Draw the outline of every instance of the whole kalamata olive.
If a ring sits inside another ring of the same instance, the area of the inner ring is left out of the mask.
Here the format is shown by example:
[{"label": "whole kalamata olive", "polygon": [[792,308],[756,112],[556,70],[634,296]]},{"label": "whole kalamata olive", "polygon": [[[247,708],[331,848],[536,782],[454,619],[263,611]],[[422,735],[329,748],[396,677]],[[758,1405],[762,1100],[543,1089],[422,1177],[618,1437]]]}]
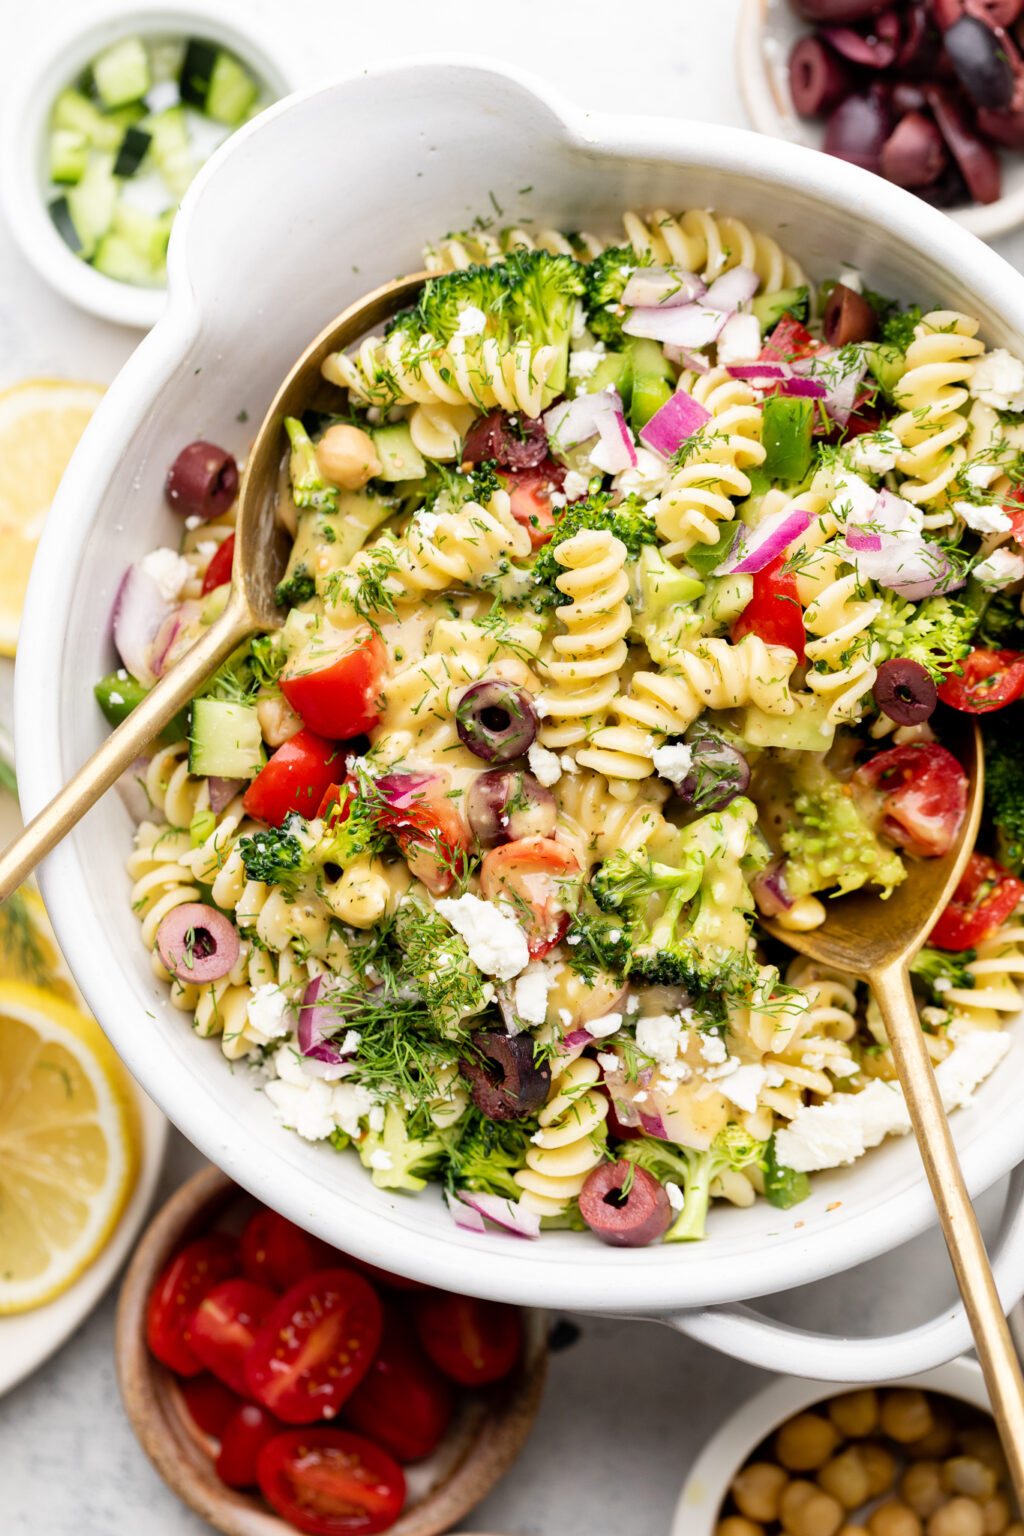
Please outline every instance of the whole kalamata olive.
[{"label": "whole kalamata olive", "polygon": [[851,74],[841,58],[817,37],[809,35],[798,40],[791,53],[789,64],[790,91],[794,107],[798,114],[806,117],[825,115],[849,94],[852,84]]},{"label": "whole kalamata olive", "polygon": [[469,787],[466,799],[466,817],[481,847],[488,849],[529,836],[553,837],[556,825],[557,807],[554,795],[531,774],[522,770],[494,769],[478,775]]},{"label": "whole kalamata olive", "polygon": [[945,46],[958,78],[969,96],[979,106],[997,110],[1009,106],[1015,84],[1013,70],[1001,41],[994,31],[976,18],[964,14],[944,35]]},{"label": "whole kalamata olive", "polygon": [[892,0],[793,0],[794,7],[801,16],[810,21],[837,23],[854,22],[877,15],[886,9]]},{"label": "whole kalamata olive", "polygon": [[630,1247],[644,1246],[662,1237],[672,1222],[672,1208],[665,1187],[648,1171],[626,1160],[601,1165],[589,1174],[578,1197],[580,1214],[597,1236],[608,1245]]},{"label": "whole kalamata olive", "polygon": [[910,111],[902,118],[883,147],[881,158],[881,172],[889,180],[908,189],[928,186],[936,181],[947,164],[948,158],[944,139],[934,121],[919,111]]},{"label": "whole kalamata olive", "polygon": [[930,108],[974,200],[985,205],[998,199],[1001,187],[1001,174],[998,156],[993,149],[973,132],[962,110],[949,93],[931,83],[925,83],[923,87]]},{"label": "whole kalamata olive", "polygon": [[458,735],[470,752],[486,761],[497,763],[506,763],[524,755],[535,740],[538,727],[538,720],[531,698],[525,691],[499,679],[486,679],[467,687],[458,703],[455,712]]},{"label": "whole kalamata olive", "polygon": [[841,283],[836,283],[828,299],[823,320],[823,329],[826,340],[834,347],[840,348],[848,344],[871,340],[877,332],[877,315],[870,305],[860,294]]},{"label": "whole kalamata olive", "polygon": [[486,1118],[500,1121],[524,1118],[532,1114],[546,1102],[551,1080],[550,1065],[545,1061],[537,1063],[534,1058],[534,1042],[529,1034],[514,1035],[496,1031],[476,1031],[471,1037],[478,1056],[464,1058],[461,1064],[462,1072],[470,1080],[472,1101]]},{"label": "whole kalamata olive", "polygon": [[676,786],[677,792],[686,803],[703,812],[722,809],[747,789],[750,779],[749,765],[742,754],[716,734],[709,732],[699,735],[689,743],[692,752],[691,769]]},{"label": "whole kalamata olive", "polygon": [[979,107],[976,120],[979,131],[1001,145],[1014,150],[1024,150],[1024,111],[994,111]]},{"label": "whole kalamata olive", "polygon": [[826,152],[875,172],[879,170],[882,148],[889,134],[891,118],[887,103],[881,93],[870,93],[849,95],[833,112],[827,122],[823,146]]},{"label": "whole kalamata olive", "polygon": [[938,702],[937,687],[932,677],[921,664],[905,658],[892,658],[879,665],[873,689],[874,698],[881,711],[899,726],[910,726],[919,724],[930,718]]},{"label": "whole kalamata olive", "polygon": [[1024,8],[1024,0],[964,0],[963,8],[967,15],[975,18],[994,28],[1007,28],[1015,22]]},{"label": "whole kalamata olive", "polygon": [[895,13],[887,12],[879,17],[871,32],[867,34],[848,27],[824,27],[820,35],[841,56],[854,64],[876,69],[886,69],[895,62],[900,42],[900,22]]},{"label": "whole kalamata olive", "polygon": [[517,470],[537,467],[548,454],[548,438],[541,418],[531,418],[521,414],[513,417],[500,410],[496,410],[474,423],[467,435],[463,448],[463,459],[475,464],[491,459],[501,467]]},{"label": "whole kalamata olive", "polygon": [[176,511],[208,521],[221,515],[229,509],[237,494],[239,479],[237,464],[228,452],[214,444],[198,440],[188,445],[179,453],[169,469],[165,485],[165,498]]}]

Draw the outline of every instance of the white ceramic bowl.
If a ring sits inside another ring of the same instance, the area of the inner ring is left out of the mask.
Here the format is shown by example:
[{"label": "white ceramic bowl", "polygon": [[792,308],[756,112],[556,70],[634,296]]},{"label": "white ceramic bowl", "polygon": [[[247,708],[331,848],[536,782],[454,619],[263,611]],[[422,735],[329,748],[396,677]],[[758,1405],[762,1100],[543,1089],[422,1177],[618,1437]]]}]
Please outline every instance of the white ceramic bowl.
[{"label": "white ceramic bowl", "polygon": [[6,222],[24,254],[46,280],[71,302],[108,320],[145,329],[153,325],[166,307],[166,290],[114,281],[74,255],[55,227],[47,207],[49,120],[54,99],[101,50],[124,37],[196,36],[207,38],[230,50],[253,71],[274,98],[284,97],[292,86],[277,57],[249,31],[221,19],[210,11],[157,3],[125,9],[122,5],[99,19],[94,11],[88,24],[68,37],[63,33],[58,49],[44,56],[37,68],[23,75],[14,72],[13,87],[5,106],[2,140],[4,145],[0,190]]},{"label": "white ceramic bowl", "polygon": [[[795,40],[811,31],[813,26],[795,13],[788,0],[743,0],[737,27],[736,60],[741,97],[751,123],[759,132],[820,150],[824,138],[823,124],[817,120],[801,118],[793,109],[788,82],[788,59]],[[965,228],[984,239],[993,239],[1014,229],[1024,222],[1024,154],[1001,151],[1003,196],[991,204],[969,204],[949,209],[947,213]]]},{"label": "white ceramic bowl", "polygon": [[[108,615],[124,566],[180,532],[160,493],[167,464],[200,431],[241,453],[293,358],[332,315],[380,281],[417,267],[422,243],[498,205],[512,217],[615,232],[624,206],[726,208],[794,244],[812,272],[832,273],[842,258],[863,269],[880,290],[956,303],[980,317],[986,338],[1024,348],[1024,278],[956,225],[883,181],[803,149],[734,129],[578,112],[508,71],[451,60],[371,71],[275,106],[243,130],[190,189],[170,242],[170,307],[102,400],[53,505],[33,574],[19,653],[16,712],[21,795],[34,813],[104,736],[91,684],[112,665]],[[435,1188],[415,1198],[377,1191],[355,1159],[305,1142],[274,1124],[269,1106],[211,1042],[198,1038],[155,980],[128,901],[129,823],[117,797],[110,795],[45,863],[42,881],[55,928],[85,995],[128,1065],[186,1135],[234,1179],[289,1217],[368,1259],[436,1284],[517,1302],[661,1317],[768,1368],[847,1379],[909,1373],[963,1351],[970,1335],[958,1308],[897,1341],[828,1341],[764,1323],[751,1312],[719,1305],[821,1279],[890,1249],[931,1224],[934,1214],[914,1144],[883,1145],[854,1168],[818,1176],[812,1197],[796,1211],[715,1209],[706,1243],[611,1250],[587,1234],[555,1232],[534,1243],[456,1231]],[[971,1189],[983,1190],[1024,1157],[1024,1053],[1017,1049],[956,1120],[957,1138]],[[1001,1241],[1001,1284],[1010,1301],[1024,1289],[1024,1223],[1018,1179]],[[366,123],[387,123],[387,133],[366,134]]]},{"label": "white ceramic bowl", "polygon": [[[735,1474],[758,1445],[787,1419],[844,1390],[844,1384],[783,1378],[769,1384],[727,1418],[704,1447],[693,1466],[677,1503],[669,1536],[713,1536],[721,1508]],[[974,1360],[957,1359],[935,1369],[906,1378],[888,1377],[878,1383],[879,1387],[917,1387],[959,1399],[986,1412],[991,1411],[981,1369]]]}]

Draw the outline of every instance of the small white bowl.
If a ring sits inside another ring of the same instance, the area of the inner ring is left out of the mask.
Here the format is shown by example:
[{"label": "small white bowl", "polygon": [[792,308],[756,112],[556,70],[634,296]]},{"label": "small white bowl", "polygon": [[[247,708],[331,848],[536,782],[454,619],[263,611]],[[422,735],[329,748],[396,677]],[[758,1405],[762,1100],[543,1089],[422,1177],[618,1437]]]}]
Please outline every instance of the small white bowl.
[{"label": "small white bowl", "polygon": [[49,115],[56,97],[104,49],[124,37],[206,37],[237,55],[254,72],[275,100],[289,93],[293,87],[286,73],[254,35],[207,12],[174,6],[142,6],[128,10],[121,8],[92,20],[49,54],[18,83],[7,104],[1,137],[4,145],[0,189],[5,220],[26,258],[53,287],[77,306],[117,323],[148,329],[157,321],[166,304],[166,288],[134,285],[109,278],[75,255],[60,235],[51,218],[46,200]]},{"label": "small white bowl", "polygon": [[[737,30],[736,61],[740,91],[750,123],[761,133],[821,149],[824,133],[823,122],[799,117],[793,109],[788,82],[788,60],[795,41],[812,30],[812,24],[798,16],[787,0],[743,0]],[[980,238],[991,240],[1018,227],[1024,220],[1024,154],[1000,151],[1004,192],[997,201],[985,205],[972,203],[947,210],[950,216]]]},{"label": "small white bowl", "polygon": [[[720,1511],[734,1476],[757,1446],[787,1419],[819,1402],[855,1388],[851,1385],[784,1377],[775,1380],[728,1417],[704,1447],[691,1470],[677,1503],[669,1536],[713,1536]],[[990,1406],[980,1366],[974,1361],[962,1357],[932,1370],[910,1377],[878,1383],[880,1387],[915,1387],[957,1398],[990,1414]]]}]

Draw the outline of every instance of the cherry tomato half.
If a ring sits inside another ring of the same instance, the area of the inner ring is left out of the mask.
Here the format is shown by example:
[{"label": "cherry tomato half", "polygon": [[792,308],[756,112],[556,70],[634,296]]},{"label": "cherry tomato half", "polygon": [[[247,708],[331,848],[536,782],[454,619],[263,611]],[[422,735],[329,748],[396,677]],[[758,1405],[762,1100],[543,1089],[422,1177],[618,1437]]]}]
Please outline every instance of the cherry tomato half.
[{"label": "cherry tomato half", "polygon": [[224,1426],[242,1404],[241,1398],[212,1374],[204,1371],[198,1376],[189,1379],[182,1383],[181,1390],[186,1407],[192,1420],[204,1433],[220,1439]]},{"label": "cherry tomato half", "polygon": [[225,1233],[212,1233],[187,1245],[178,1252],[159,1277],[149,1297],[146,1322],[148,1347],[160,1361],[181,1376],[196,1376],[203,1370],[202,1363],[186,1343],[186,1331],[196,1307],[206,1293],[222,1280],[239,1273],[240,1264],[237,1240]]},{"label": "cherry tomato half", "polygon": [[254,1339],[265,1319],[278,1300],[276,1293],[267,1287],[243,1278],[233,1278],[221,1282],[206,1293],[197,1306],[186,1332],[186,1340],[194,1355],[226,1385],[241,1396],[248,1395],[245,1372],[245,1361]]},{"label": "cherry tomato half", "polygon": [[502,472],[510,495],[510,510],[516,521],[528,529],[532,548],[537,549],[548,542],[555,527],[555,515],[551,500],[552,494],[561,490],[566,470],[548,457],[536,468]]},{"label": "cherry tomato half", "polygon": [[461,1385],[477,1386],[498,1380],[510,1373],[519,1358],[522,1342],[521,1318],[517,1307],[446,1292],[430,1292],[418,1301],[415,1316],[417,1332],[428,1355],[445,1374]]},{"label": "cherry tomato half", "polygon": [[993,935],[1024,897],[1024,882],[1014,876],[995,860],[973,852],[948,905],[940,915],[931,932],[929,943],[946,950],[958,951],[974,947]]},{"label": "cherry tomato half", "polygon": [[503,897],[511,901],[516,916],[526,931],[530,955],[535,958],[545,955],[558,943],[568,927],[578,899],[581,873],[578,861],[568,848],[552,839],[534,835],[499,846],[485,854],[480,871],[481,891],[488,900],[496,901]]},{"label": "cherry tomato half", "polygon": [[205,572],[201,588],[201,595],[205,595],[231,580],[232,567],[235,543],[235,534],[231,533],[219,546],[211,558]]},{"label": "cherry tomato half", "polygon": [[241,1260],[244,1273],[253,1282],[284,1292],[310,1272],[326,1269],[343,1261],[341,1255],[320,1239],[306,1232],[282,1216],[264,1207],[259,1207],[248,1220],[241,1237]]},{"label": "cherry tomato half", "polygon": [[258,1482],[257,1465],[259,1453],[274,1437],[285,1431],[285,1425],[266,1409],[258,1404],[242,1403],[224,1426],[219,1454],[216,1459],[215,1468],[220,1480],[228,1486],[236,1488],[250,1487]]},{"label": "cherry tomato half", "polygon": [[961,766],[949,751],[935,743],[914,742],[905,744],[876,754],[854,774],[856,784],[871,788],[882,796],[883,832],[893,843],[920,857],[935,857],[946,853],[953,844],[966,812],[967,778]]},{"label": "cherry tomato half", "polygon": [[803,324],[790,315],[783,315],[764,342],[758,360],[786,361],[811,356],[819,351],[820,345]]},{"label": "cherry tomato half", "polygon": [[303,729],[275,751],[245,792],[242,805],[247,814],[272,826],[280,826],[289,812],[296,811],[309,819],[314,816],[328,788],[344,775],[346,752],[337,742],[327,740],[307,729]]},{"label": "cherry tomato half", "polygon": [[311,730],[330,740],[347,740],[370,729],[379,719],[381,711],[381,688],[385,674],[386,652],[380,636],[367,626],[352,634],[340,635],[338,648],[333,650],[319,634],[309,646],[291,661],[280,679],[281,691],[289,704]]},{"label": "cherry tomato half", "polygon": [[783,570],[788,556],[784,551],[753,576],[753,590],[751,600],[732,625],[731,638],[736,643],[746,634],[753,633],[767,644],[784,646],[794,651],[801,664],[805,662],[805,632],[802,607],[799,601],[795,572]]},{"label": "cherry tomato half", "polygon": [[260,1451],[257,1464],[260,1489],[269,1503],[291,1525],[310,1536],[369,1536],[387,1530],[397,1519],[405,1501],[405,1478],[400,1468],[386,1452],[360,1436],[334,1428],[314,1427],[285,1432],[272,1440]]},{"label": "cherry tomato half", "polygon": [[469,829],[449,795],[449,781],[447,773],[419,774],[397,772],[380,776],[376,781],[376,790],[380,798],[378,821],[383,828],[393,834],[415,878],[421,880],[434,895],[441,895],[451,887],[457,874],[465,872],[471,843]]},{"label": "cherry tomato half", "polygon": [[453,1395],[451,1385],[425,1353],[405,1315],[390,1306],[386,1309],[382,1341],[368,1373],[343,1407],[344,1423],[383,1447],[400,1462],[416,1460],[430,1454],[441,1439],[452,1417]]},{"label": "cherry tomato half", "polygon": [[289,1424],[304,1424],[333,1417],[364,1376],[379,1345],[382,1328],[382,1309],[377,1295],[367,1281],[353,1270],[340,1268],[317,1272],[298,1281],[273,1307],[255,1339],[246,1360],[246,1380],[249,1393]]},{"label": "cherry tomato half", "polygon": [[998,710],[1020,699],[1024,693],[1024,654],[1010,650],[993,651],[976,647],[963,662],[963,675],[949,674],[938,687],[939,699],[959,711],[976,714]]}]

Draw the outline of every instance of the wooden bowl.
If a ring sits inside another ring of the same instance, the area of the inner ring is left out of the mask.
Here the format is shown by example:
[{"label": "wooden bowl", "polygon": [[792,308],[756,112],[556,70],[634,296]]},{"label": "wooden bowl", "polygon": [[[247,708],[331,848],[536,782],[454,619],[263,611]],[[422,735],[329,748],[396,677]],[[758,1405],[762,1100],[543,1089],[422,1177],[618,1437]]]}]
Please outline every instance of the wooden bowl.
[{"label": "wooden bowl", "polygon": [[[210,1165],[184,1184],[156,1215],[144,1233],[125,1276],[118,1304],[115,1346],[118,1381],[127,1416],[142,1447],[163,1479],[197,1514],[228,1536],[294,1536],[294,1528],[274,1513],[259,1496],[227,1488],[217,1477],[210,1449],[216,1444],[190,1420],[176,1377],[149,1352],[145,1335],[146,1308],[151,1286],[174,1252],[237,1206],[240,1212],[253,1201],[218,1169]],[[439,1536],[466,1515],[508,1470],[524,1444],[538,1410],[547,1366],[546,1320],[543,1312],[524,1309],[524,1354],[518,1369],[507,1381],[480,1392],[461,1388],[456,1414],[442,1442],[429,1458],[405,1467],[409,1495],[405,1509],[391,1530],[392,1536]]]}]

